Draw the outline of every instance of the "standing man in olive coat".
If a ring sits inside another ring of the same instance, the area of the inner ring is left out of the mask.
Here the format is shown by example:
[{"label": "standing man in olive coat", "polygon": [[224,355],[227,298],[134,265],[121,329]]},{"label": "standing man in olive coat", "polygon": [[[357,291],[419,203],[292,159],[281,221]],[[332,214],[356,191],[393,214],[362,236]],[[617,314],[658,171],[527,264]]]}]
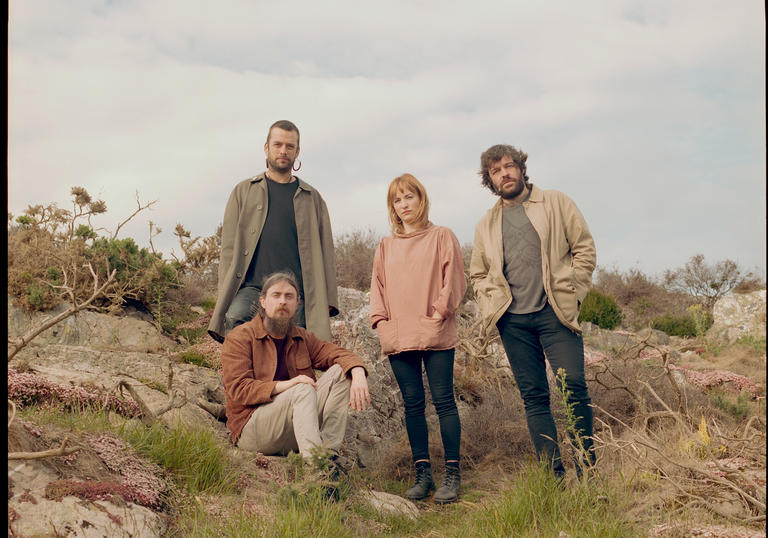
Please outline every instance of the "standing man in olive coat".
[{"label": "standing man in olive coat", "polygon": [[301,168],[293,166],[300,152],[298,127],[290,121],[280,120],[271,125],[264,148],[268,169],[263,173],[240,182],[231,193],[224,214],[220,260],[217,301],[208,329],[209,334],[219,342],[235,327],[251,319],[255,313],[254,303],[259,299],[263,278],[277,271],[293,273],[299,283],[301,306],[295,316],[296,324],[307,329],[323,340],[331,340],[330,317],[339,314],[333,239],[328,210],[322,197],[316,189],[291,173]]}]

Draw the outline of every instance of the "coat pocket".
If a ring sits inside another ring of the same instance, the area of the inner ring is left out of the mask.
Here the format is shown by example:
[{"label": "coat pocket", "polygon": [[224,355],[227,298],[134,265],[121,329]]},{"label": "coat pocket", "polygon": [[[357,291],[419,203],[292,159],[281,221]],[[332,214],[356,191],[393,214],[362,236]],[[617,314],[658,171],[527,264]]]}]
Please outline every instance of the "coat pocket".
[{"label": "coat pocket", "polygon": [[419,321],[420,323],[420,331],[421,333],[419,339],[420,348],[427,349],[438,347],[446,340],[446,335],[444,335],[445,323],[445,319],[437,320],[433,318],[425,316],[421,316]]},{"label": "coat pocket", "polygon": [[376,329],[380,342],[382,354],[388,355],[394,353],[397,346],[397,326],[395,320],[382,320],[376,325]]}]

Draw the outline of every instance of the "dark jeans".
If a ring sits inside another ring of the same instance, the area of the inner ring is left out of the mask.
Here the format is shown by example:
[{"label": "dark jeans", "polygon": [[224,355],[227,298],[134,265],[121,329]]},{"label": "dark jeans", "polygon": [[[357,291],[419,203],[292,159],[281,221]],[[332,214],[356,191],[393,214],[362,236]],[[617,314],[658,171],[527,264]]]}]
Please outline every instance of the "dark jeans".
[{"label": "dark jeans", "polygon": [[[538,457],[547,461],[557,476],[565,473],[558,448],[556,427],[551,413],[549,389],[546,372],[545,355],[555,373],[562,367],[566,373],[566,389],[571,392],[569,401],[573,406],[577,429],[588,452],[590,464],[595,462],[592,437],[593,429],[593,413],[584,374],[584,357],[582,336],[564,326],[557,318],[548,302],[542,311],[526,314],[515,314],[505,313],[497,323],[497,327],[524,404],[529,431]],[[581,470],[577,464],[577,471]]]},{"label": "dark jeans", "polygon": [[[258,311],[258,303],[261,290],[255,287],[241,287],[236,294],[225,315],[225,335],[237,326],[251,320]],[[304,307],[303,301],[299,303],[297,311],[294,317],[294,322],[299,326],[306,328],[305,319]]]},{"label": "dark jeans", "polygon": [[429,459],[428,432],[425,414],[425,394],[422,377],[422,361],[426,372],[433,402],[439,419],[442,440],[446,461],[459,461],[460,453],[459,449],[461,432],[460,421],[454,397],[453,377],[454,349],[436,351],[420,350],[403,352],[389,356],[391,366],[404,400],[406,427],[414,461]]}]

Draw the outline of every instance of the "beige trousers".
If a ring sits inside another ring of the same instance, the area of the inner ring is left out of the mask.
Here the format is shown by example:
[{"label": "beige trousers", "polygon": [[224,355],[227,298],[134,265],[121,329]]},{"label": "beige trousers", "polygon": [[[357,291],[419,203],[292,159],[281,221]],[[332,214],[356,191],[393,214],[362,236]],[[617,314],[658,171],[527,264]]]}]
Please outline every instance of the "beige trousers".
[{"label": "beige trousers", "polygon": [[241,449],[269,455],[285,455],[292,451],[297,451],[305,458],[311,458],[313,448],[321,446],[337,454],[345,434],[348,415],[348,406],[351,381],[347,378],[339,365],[333,365],[317,380],[317,388],[305,383],[295,385],[289,389],[276,395],[271,402],[258,406],[243,429],[237,445]]}]

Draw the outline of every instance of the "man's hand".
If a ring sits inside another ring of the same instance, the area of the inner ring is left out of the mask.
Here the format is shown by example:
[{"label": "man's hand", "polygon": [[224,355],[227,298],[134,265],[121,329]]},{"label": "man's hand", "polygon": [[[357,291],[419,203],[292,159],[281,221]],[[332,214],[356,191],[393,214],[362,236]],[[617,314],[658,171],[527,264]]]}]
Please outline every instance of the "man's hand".
[{"label": "man's hand", "polygon": [[351,369],[352,380],[351,384],[349,405],[356,411],[363,411],[371,402],[367,381],[364,368],[358,366]]},{"label": "man's hand", "polygon": [[288,380],[282,381],[277,382],[272,392],[272,395],[278,394],[287,390],[297,384],[302,383],[309,384],[316,388],[316,381],[310,377],[305,375],[299,375],[295,377]]}]

